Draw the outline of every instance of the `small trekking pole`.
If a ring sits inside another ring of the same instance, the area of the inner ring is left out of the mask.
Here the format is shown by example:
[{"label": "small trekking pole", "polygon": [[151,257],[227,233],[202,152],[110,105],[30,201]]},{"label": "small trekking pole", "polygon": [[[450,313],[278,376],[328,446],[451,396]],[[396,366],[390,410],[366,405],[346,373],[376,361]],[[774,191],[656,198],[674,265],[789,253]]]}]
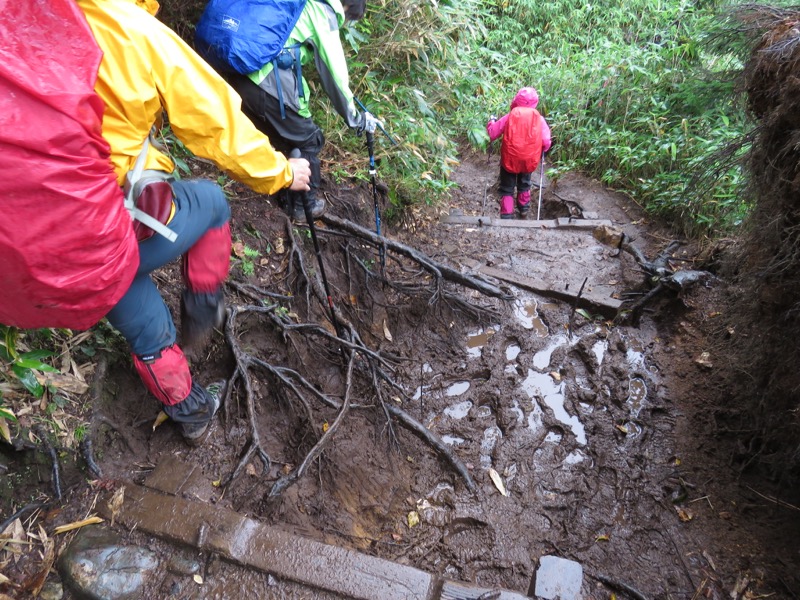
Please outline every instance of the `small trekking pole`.
[{"label": "small trekking pole", "polygon": [[[487,159],[487,164],[491,163],[490,162],[494,144],[494,140],[490,139],[488,144]],[[489,121],[491,122],[497,120],[497,117],[494,115],[490,115]]]},{"label": "small trekking pole", "polygon": [[[313,244],[319,267],[324,289],[326,295],[332,323],[337,334],[341,338],[341,326],[336,316],[334,305],[328,282],[317,236],[316,228],[312,214],[312,208],[308,199],[308,195],[304,192],[297,192],[301,195],[306,219],[310,232]],[[296,148],[290,152],[290,158],[300,158],[301,154],[300,150]],[[290,197],[294,192],[289,192]]]},{"label": "small trekking pole", "polygon": [[540,172],[539,192],[539,196],[537,214],[537,220],[540,220],[541,205],[542,197],[542,192],[543,180],[545,165],[545,153],[543,150],[540,163],[541,173]]}]

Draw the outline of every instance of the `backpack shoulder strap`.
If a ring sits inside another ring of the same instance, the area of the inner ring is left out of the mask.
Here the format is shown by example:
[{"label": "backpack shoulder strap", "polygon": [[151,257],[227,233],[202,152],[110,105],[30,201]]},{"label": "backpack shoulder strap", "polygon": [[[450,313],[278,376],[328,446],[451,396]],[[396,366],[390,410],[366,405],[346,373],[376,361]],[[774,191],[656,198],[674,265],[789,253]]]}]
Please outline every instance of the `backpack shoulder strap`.
[{"label": "backpack shoulder strap", "polygon": [[141,179],[148,150],[150,146],[152,132],[150,132],[144,140],[142,149],[137,158],[133,168],[126,176],[126,180],[124,194],[124,205],[133,219],[138,221],[169,240],[170,242],[174,242],[177,238],[177,234],[162,223],[136,206],[136,199],[139,191],[137,184]]}]

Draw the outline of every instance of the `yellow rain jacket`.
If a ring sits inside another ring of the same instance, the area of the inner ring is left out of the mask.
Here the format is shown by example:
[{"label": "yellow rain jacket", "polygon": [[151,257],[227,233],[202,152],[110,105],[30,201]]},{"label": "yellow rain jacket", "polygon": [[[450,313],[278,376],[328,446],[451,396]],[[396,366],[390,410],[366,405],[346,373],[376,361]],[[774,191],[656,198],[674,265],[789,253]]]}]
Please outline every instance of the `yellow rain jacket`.
[{"label": "yellow rain jacket", "polygon": [[[104,54],[95,88],[106,105],[101,133],[111,146],[111,157],[118,181],[122,186],[126,173],[131,170],[152,125],[161,122],[162,110],[166,112],[174,135],[195,155],[212,161],[231,176],[259,193],[272,194],[292,183],[293,174],[287,159],[273,148],[267,137],[256,129],[241,111],[241,98],[179,36],[154,17],[159,5],[155,0],[77,0]],[[144,168],[172,172],[175,166],[170,157],[151,145]]]}]

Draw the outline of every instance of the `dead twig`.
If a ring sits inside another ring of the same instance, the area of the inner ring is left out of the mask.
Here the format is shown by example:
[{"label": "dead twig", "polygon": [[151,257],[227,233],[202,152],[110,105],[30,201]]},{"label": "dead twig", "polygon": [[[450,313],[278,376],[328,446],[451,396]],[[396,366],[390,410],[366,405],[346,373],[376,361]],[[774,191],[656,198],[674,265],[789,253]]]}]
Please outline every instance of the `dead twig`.
[{"label": "dead twig", "polygon": [[51,470],[53,490],[57,500],[62,500],[62,494],[60,476],[60,467],[57,454],[44,429],[41,425],[34,425],[33,430],[39,439],[41,445],[51,461]]},{"label": "dead twig", "polygon": [[39,509],[48,505],[43,501],[35,501],[24,506],[2,522],[0,525],[0,533],[4,532],[11,524],[27,512]]},{"label": "dead twig", "polygon": [[611,578],[601,574],[594,573],[590,573],[590,576],[616,591],[624,593],[635,600],[648,600],[647,596],[646,596],[631,586],[623,582]]},{"label": "dead twig", "polygon": [[747,484],[746,486],[748,489],[760,497],[768,501],[776,504],[785,508],[788,508],[793,510],[800,511],[800,507],[794,505],[786,502],[774,497],[768,496],[759,492]]}]

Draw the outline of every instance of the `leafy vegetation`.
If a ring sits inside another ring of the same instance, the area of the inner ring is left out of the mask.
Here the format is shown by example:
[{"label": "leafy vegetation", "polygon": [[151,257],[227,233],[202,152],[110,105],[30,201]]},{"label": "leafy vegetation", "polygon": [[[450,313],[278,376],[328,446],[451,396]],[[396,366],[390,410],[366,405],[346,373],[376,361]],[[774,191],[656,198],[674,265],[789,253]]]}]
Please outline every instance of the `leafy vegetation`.
[{"label": "leafy vegetation", "polygon": [[[466,141],[476,148],[487,148],[485,125],[489,113],[503,114],[517,89],[531,84],[541,92],[540,109],[551,125],[555,142],[549,162],[554,177],[567,170],[581,169],[612,187],[628,192],[650,212],[665,217],[690,234],[699,235],[718,230],[727,231],[739,224],[749,208],[740,195],[741,177],[737,162],[745,150],[726,152],[747,130],[744,113],[733,101],[733,83],[728,74],[741,66],[736,58],[707,44],[717,25],[718,0],[636,0],[623,4],[604,1],[589,3],[567,0],[545,3],[528,0],[418,2],[378,0],[368,6],[368,18],[344,30],[344,38],[354,58],[350,62],[354,91],[402,143],[397,149],[385,143],[378,149],[386,159],[381,175],[391,181],[391,199],[396,206],[420,202],[433,203],[449,186],[449,176],[457,161],[459,143]],[[323,110],[318,115],[330,139],[358,153],[362,143],[347,137],[333,111]]]},{"label": "leafy vegetation", "polygon": [[[377,131],[375,151],[380,177],[388,182],[391,205],[398,210],[417,203],[435,204],[452,185],[450,177],[464,143],[481,150],[488,146],[485,125],[489,115],[504,113],[518,88],[531,85],[540,90],[540,109],[552,127],[555,143],[548,163],[551,177],[577,168],[632,196],[650,212],[663,217],[693,236],[727,232],[737,226],[750,209],[743,193],[739,163],[747,149],[747,124],[742,108],[734,104],[732,74],[742,66],[737,56],[713,43],[730,0],[632,0],[628,2],[557,0],[547,3],[530,0],[374,0],[368,3],[366,18],[346,25],[341,33],[348,52],[352,88],[361,102],[385,123],[397,146]],[[337,151],[333,162],[336,178],[365,179],[368,157],[363,141],[349,133],[315,82],[313,68],[309,73],[315,92],[314,116]],[[161,17],[190,42],[193,34],[193,16],[202,12],[203,0],[185,0],[169,5]]]},{"label": "leafy vegetation", "polygon": [[40,423],[48,423],[48,429],[54,432],[60,444],[66,447],[73,447],[80,441],[86,430],[86,423],[81,416],[82,408],[77,401],[88,389],[86,378],[94,367],[92,360],[99,349],[122,348],[121,336],[102,322],[92,330],[76,334],[70,330],[55,329],[22,330],[0,324],[0,439],[10,443],[18,435],[29,435],[33,426]]}]

